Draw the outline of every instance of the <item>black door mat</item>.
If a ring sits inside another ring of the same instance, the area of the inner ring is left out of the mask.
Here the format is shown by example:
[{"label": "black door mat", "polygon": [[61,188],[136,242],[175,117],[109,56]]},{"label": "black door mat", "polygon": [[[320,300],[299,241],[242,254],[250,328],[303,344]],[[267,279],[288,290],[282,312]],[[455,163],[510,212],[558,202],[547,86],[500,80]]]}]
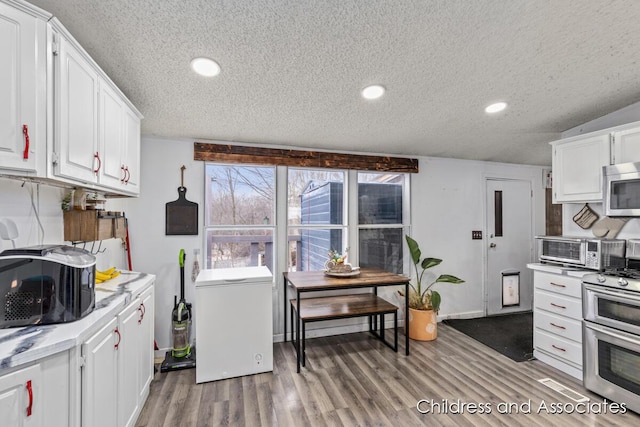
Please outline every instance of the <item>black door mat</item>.
[{"label": "black door mat", "polygon": [[454,328],[517,362],[527,361],[533,359],[533,312],[520,313],[471,319],[454,319],[444,320],[443,323]]}]

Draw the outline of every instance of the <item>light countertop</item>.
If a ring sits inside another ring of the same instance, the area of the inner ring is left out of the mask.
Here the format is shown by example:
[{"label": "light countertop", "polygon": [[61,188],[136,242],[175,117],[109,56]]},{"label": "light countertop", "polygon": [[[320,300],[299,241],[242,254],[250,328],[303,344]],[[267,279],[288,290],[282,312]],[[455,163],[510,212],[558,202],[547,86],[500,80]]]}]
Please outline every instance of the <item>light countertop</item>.
[{"label": "light countertop", "polygon": [[72,348],[81,344],[90,336],[102,327],[128,304],[145,290],[153,283],[155,276],[150,274],[126,271],[122,271],[119,276],[106,282],[96,285],[96,303],[95,308],[90,314],[79,320],[67,323],[0,329],[0,375],[7,369],[29,363]]},{"label": "light countertop", "polygon": [[526,265],[530,269],[536,271],[541,271],[550,273],[559,274],[580,278],[586,274],[596,273],[596,271],[577,267],[570,267],[559,265],[544,263],[530,263]]}]

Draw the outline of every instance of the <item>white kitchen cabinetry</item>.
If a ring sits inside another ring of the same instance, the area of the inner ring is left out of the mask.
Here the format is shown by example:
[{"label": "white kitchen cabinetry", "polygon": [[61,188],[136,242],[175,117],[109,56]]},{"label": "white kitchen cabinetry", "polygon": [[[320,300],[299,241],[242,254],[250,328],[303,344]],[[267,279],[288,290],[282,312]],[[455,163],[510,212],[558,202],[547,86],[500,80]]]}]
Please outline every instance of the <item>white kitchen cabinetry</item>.
[{"label": "white kitchen cabinetry", "polygon": [[553,143],[552,167],[553,171],[553,203],[598,201],[602,200],[602,167],[610,164],[610,135],[608,134],[590,136],[582,138],[572,138],[566,141],[557,141]]},{"label": "white kitchen cabinetry", "polygon": [[85,362],[82,379],[82,424],[89,426],[133,426],[147,397],[153,373],[153,317],[154,311],[153,286],[136,298],[102,329],[84,343],[82,352]]},{"label": "white kitchen cabinetry", "polygon": [[119,344],[120,336],[117,326],[117,319],[113,318],[109,323],[85,342],[82,346],[82,353],[84,360],[81,391],[82,401],[82,425],[98,427],[103,426],[117,426],[117,399],[118,359],[117,348]]},{"label": "white kitchen cabinetry", "polygon": [[88,188],[131,195],[139,194],[140,115],[73,38],[57,21],[52,19],[52,30],[55,77],[54,91],[55,95],[54,122],[53,174],[72,183],[77,182]]},{"label": "white kitchen cabinetry", "polygon": [[602,166],[631,162],[640,162],[640,121],[626,125],[552,142],[553,194],[553,203],[574,202],[601,202],[603,197],[602,188]]},{"label": "white kitchen cabinetry", "polygon": [[559,369],[578,379],[582,379],[582,327],[581,278],[541,271],[534,271],[534,356],[538,359]]},{"label": "white kitchen cabinetry", "polygon": [[13,370],[7,374],[0,376],[0,425],[16,427],[34,427],[65,427],[69,426],[69,352],[65,351],[25,367]]},{"label": "white kitchen cabinetry", "polygon": [[29,8],[21,4],[10,4],[0,3],[0,87],[0,171],[7,174],[32,176],[44,168],[46,157],[46,21],[50,16],[42,11]]},{"label": "white kitchen cabinetry", "polygon": [[629,129],[613,132],[612,136],[613,154],[612,164],[616,164],[640,161],[640,127],[637,127]]},{"label": "white kitchen cabinetry", "polygon": [[16,427],[29,426],[43,426],[43,414],[39,406],[42,399],[42,375],[40,369],[40,365],[36,364],[28,367],[0,377],[0,414],[3,424]]},{"label": "white kitchen cabinetry", "polygon": [[123,100],[110,83],[101,78],[100,83],[99,152],[104,153],[98,179],[100,185],[118,189],[123,192],[139,194],[139,163],[140,141],[140,117]]},{"label": "white kitchen cabinetry", "polygon": [[54,43],[55,70],[54,97],[55,101],[54,116],[55,123],[53,165],[55,175],[85,184],[96,184],[104,153],[100,153],[98,145],[98,73],[83,52],[77,48],[68,36],[64,36],[59,31],[54,33]]}]

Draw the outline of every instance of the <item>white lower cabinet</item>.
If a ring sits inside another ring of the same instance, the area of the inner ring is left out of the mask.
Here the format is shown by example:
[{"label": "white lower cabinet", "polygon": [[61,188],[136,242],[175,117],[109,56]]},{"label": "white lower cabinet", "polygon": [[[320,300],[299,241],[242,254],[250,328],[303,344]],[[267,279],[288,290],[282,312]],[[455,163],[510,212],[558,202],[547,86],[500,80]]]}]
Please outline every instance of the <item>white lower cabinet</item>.
[{"label": "white lower cabinet", "polygon": [[16,427],[66,427],[70,425],[69,421],[70,417],[69,408],[70,397],[69,378],[69,351],[46,358],[35,364],[14,370],[0,377],[0,425]]},{"label": "white lower cabinet", "polygon": [[0,413],[3,425],[19,427],[24,426],[42,426],[44,415],[39,403],[42,397],[42,377],[39,364],[30,366],[0,377]]},{"label": "white lower cabinet", "polygon": [[534,357],[578,379],[582,380],[582,335],[581,278],[539,271],[534,271]]},{"label": "white lower cabinet", "polygon": [[84,343],[82,347],[82,354],[85,360],[82,375],[82,386],[81,390],[82,402],[82,425],[98,427],[103,426],[117,426],[117,387],[118,357],[117,348],[119,340],[118,322],[115,317],[103,328]]},{"label": "white lower cabinet", "polygon": [[82,347],[84,362],[82,377],[82,425],[91,427],[108,426],[133,427],[148,395],[150,382],[153,376],[153,321],[154,309],[153,286],[135,299],[104,327],[85,342]]}]

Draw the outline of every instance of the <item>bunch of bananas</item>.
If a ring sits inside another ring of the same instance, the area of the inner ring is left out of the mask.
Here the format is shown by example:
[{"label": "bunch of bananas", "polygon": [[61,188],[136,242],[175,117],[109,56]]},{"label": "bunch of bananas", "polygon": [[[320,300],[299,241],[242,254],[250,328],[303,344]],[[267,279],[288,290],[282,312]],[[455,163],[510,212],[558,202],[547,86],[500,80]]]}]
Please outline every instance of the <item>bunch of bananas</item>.
[{"label": "bunch of bananas", "polygon": [[96,270],[95,277],[95,282],[97,283],[101,283],[108,280],[116,277],[120,275],[120,271],[116,270],[115,266],[110,268],[109,269],[102,271]]}]

